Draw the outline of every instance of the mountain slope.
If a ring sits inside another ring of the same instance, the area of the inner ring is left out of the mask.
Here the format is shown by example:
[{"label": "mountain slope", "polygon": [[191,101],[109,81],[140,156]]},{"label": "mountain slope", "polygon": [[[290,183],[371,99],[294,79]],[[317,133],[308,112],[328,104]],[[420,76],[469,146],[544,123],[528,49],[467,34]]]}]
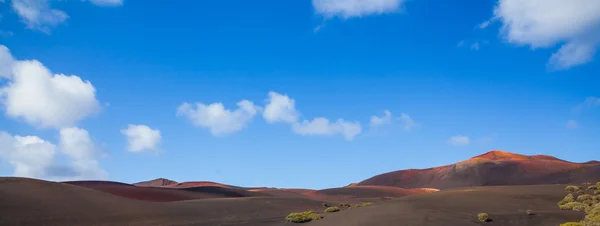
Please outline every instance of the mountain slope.
[{"label": "mountain slope", "polygon": [[565,183],[576,183],[596,181],[600,181],[600,164],[590,162],[582,164],[565,161],[551,156],[539,155],[529,156],[494,150],[455,164],[425,169],[415,169],[395,171],[375,176],[359,183],[359,185],[369,185],[392,186],[404,188],[436,188],[441,189],[459,187],[475,186],[508,185],[546,184]]}]

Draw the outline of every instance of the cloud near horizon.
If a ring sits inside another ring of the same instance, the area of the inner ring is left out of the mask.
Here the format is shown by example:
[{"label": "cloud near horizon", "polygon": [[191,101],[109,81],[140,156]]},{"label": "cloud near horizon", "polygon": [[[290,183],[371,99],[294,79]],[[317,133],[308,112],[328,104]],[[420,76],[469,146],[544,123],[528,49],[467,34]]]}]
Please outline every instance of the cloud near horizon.
[{"label": "cloud near horizon", "polygon": [[[13,169],[13,176],[34,178],[57,181],[76,180],[104,180],[108,179],[108,173],[100,168],[98,161],[96,159],[96,145],[94,144],[87,131],[76,127],[66,128],[60,130],[60,141],[58,146],[50,142],[44,140],[36,136],[14,136],[5,132],[0,132],[0,160],[11,165]],[[62,164],[58,161],[57,156],[63,156],[68,160],[68,164]]]},{"label": "cloud near horizon", "polygon": [[557,0],[540,1],[536,0],[499,0],[493,12],[494,16],[490,21],[500,21],[502,25],[500,33],[509,43],[522,46],[529,46],[533,49],[542,48],[551,48],[559,44],[561,47],[548,59],[548,69],[553,70],[562,70],[587,63],[593,60],[600,41],[600,30],[597,29],[600,24],[600,1],[594,0],[571,0],[567,1]]}]

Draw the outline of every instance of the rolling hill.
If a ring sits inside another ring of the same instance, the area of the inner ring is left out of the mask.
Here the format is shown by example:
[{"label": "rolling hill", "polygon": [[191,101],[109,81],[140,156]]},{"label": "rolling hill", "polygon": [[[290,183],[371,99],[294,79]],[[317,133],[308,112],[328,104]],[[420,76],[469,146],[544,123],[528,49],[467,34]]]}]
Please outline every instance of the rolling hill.
[{"label": "rolling hill", "polygon": [[505,185],[559,184],[578,183],[593,181],[600,181],[600,163],[593,161],[582,163],[573,163],[550,156],[544,155],[536,155],[530,156],[495,150],[460,162],[449,165],[425,169],[416,169],[402,170],[381,174],[362,181],[358,185],[392,186],[403,188],[432,188],[443,189],[459,187]]}]

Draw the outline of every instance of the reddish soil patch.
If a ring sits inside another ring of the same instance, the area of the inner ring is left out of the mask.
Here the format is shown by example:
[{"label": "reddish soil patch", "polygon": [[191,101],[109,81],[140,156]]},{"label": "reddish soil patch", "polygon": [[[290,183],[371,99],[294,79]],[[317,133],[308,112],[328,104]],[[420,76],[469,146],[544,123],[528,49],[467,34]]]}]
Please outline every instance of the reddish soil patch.
[{"label": "reddish soil patch", "polygon": [[587,181],[600,181],[600,164],[584,164],[574,163],[543,155],[526,156],[502,151],[492,151],[455,164],[427,169],[416,169],[396,171],[375,176],[359,183],[359,185],[375,185],[392,186],[406,188],[418,188],[425,187],[442,189],[460,187],[506,185],[514,185],[570,183],[581,183]]}]

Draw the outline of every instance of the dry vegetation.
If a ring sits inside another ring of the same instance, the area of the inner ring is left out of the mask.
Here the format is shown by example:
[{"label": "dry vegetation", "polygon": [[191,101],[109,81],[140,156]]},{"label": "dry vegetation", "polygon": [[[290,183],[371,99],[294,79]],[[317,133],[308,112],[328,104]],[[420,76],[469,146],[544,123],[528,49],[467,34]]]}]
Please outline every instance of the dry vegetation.
[{"label": "dry vegetation", "polygon": [[489,214],[487,213],[479,213],[477,216],[478,220],[481,222],[487,222],[491,219],[489,219]]},{"label": "dry vegetation", "polygon": [[[589,186],[587,190],[589,192],[593,191],[594,195],[590,194],[584,194],[580,195],[575,199],[573,195],[569,194],[562,200],[558,203],[561,210],[585,211],[586,215],[584,219],[580,222],[568,222],[560,225],[563,226],[600,226],[600,198],[599,194],[600,182],[593,186]],[[579,186],[566,186],[565,190],[569,192],[574,192],[583,193],[580,188]]]},{"label": "dry vegetation", "polygon": [[302,223],[309,222],[309,221],[322,219],[323,217],[322,215],[318,214],[311,210],[312,211],[299,212],[295,212],[291,213],[286,217],[286,221],[296,223]]}]

